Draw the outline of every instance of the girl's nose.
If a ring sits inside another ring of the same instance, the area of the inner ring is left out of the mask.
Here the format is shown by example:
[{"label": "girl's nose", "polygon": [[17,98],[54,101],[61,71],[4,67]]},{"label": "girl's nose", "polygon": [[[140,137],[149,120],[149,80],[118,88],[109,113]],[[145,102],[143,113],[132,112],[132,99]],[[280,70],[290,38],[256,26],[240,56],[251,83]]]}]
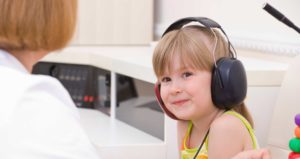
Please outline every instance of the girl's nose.
[{"label": "girl's nose", "polygon": [[173,94],[177,94],[182,92],[182,87],[181,89],[179,82],[178,84],[178,80],[177,82],[173,81],[171,87],[171,93]]}]

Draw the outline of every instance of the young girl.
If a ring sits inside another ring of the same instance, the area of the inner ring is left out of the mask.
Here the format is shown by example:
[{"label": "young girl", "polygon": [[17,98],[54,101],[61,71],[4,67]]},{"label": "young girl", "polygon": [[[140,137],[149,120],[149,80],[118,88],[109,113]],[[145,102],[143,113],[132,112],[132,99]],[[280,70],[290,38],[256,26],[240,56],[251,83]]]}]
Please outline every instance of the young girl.
[{"label": "young girl", "polygon": [[178,120],[178,138],[180,154],[182,159],[190,159],[194,158],[201,159],[217,159],[227,159],[231,158],[242,151],[256,148],[256,140],[252,129],[253,123],[249,113],[243,102],[229,110],[226,108],[218,107],[214,104],[211,91],[212,85],[212,72],[218,60],[223,57],[230,57],[230,49],[229,44],[224,35],[220,33],[218,28],[205,27],[198,25],[188,25],[190,26],[178,27],[170,31],[167,30],[157,45],[153,55],[153,65],[154,71],[158,79],[158,99],[162,98],[161,105],[164,111],[172,118]]}]

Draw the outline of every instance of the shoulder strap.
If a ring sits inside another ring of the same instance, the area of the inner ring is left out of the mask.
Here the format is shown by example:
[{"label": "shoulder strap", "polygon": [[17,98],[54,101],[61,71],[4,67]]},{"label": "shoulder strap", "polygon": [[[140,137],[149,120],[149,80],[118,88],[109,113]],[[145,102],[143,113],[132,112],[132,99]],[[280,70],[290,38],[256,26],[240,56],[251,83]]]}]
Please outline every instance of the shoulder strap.
[{"label": "shoulder strap", "polygon": [[182,143],[182,149],[187,149],[186,144],[187,141],[190,135],[191,131],[193,125],[191,121],[189,121],[188,124],[188,128],[185,135],[184,139]]},{"label": "shoulder strap", "polygon": [[252,127],[248,121],[240,114],[234,111],[226,111],[225,114],[233,115],[234,116],[240,119],[246,127],[251,137],[253,145],[253,148],[256,149],[257,147],[257,142],[255,136],[254,131]]}]

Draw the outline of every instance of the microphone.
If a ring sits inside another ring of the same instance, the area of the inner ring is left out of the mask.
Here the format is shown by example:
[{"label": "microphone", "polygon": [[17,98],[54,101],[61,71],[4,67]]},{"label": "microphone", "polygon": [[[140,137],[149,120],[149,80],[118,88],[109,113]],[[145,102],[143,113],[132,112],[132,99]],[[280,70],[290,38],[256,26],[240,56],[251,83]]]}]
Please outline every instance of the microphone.
[{"label": "microphone", "polygon": [[285,24],[290,27],[297,31],[299,34],[300,32],[300,28],[295,25],[287,18],[281,13],[273,7],[267,3],[265,3],[263,7],[264,11],[265,9],[266,11],[277,19]]}]

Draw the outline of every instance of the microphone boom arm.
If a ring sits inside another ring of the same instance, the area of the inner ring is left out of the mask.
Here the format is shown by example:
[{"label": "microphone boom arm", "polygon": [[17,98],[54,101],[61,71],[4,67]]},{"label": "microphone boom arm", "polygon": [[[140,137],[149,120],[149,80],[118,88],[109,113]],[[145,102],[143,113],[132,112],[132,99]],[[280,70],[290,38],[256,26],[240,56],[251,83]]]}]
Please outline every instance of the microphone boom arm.
[{"label": "microphone boom arm", "polygon": [[297,31],[299,34],[300,32],[300,28],[298,27],[294,24],[287,18],[281,13],[273,7],[267,3],[265,3],[263,7],[263,9],[273,16],[274,17],[283,23]]}]

